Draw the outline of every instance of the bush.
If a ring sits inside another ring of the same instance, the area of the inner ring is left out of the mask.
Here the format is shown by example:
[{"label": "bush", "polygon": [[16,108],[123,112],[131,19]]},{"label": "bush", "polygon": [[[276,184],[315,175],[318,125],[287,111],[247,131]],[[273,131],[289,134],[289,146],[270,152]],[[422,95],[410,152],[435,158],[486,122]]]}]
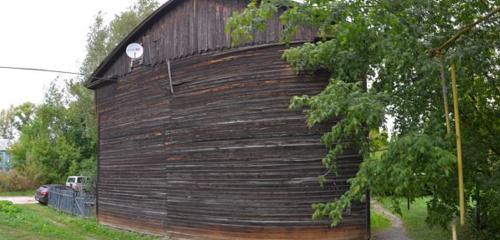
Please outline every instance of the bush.
[{"label": "bush", "polygon": [[96,190],[97,174],[96,176],[97,169],[96,165],[95,160],[89,159],[91,160],[86,161],[85,160],[83,165],[84,169],[79,172],[79,175],[88,177],[87,181],[84,183],[83,190],[94,195],[96,194]]},{"label": "bush", "polygon": [[13,214],[15,214],[21,211],[21,209],[14,205],[13,204],[11,201],[0,201],[0,213]]},{"label": "bush", "polygon": [[10,192],[19,191],[24,191],[33,189],[39,186],[44,180],[43,174],[40,171],[33,167],[26,167],[14,170],[4,173],[0,173],[0,191],[6,191]]}]

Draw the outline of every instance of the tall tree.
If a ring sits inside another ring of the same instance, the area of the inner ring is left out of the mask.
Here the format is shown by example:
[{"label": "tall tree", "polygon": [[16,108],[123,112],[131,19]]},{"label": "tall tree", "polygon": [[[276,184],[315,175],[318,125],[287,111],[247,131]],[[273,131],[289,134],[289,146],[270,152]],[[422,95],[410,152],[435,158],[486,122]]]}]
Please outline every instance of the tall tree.
[{"label": "tall tree", "polygon": [[54,82],[46,93],[44,103],[35,108],[32,104],[24,104],[13,109],[14,126],[19,129],[19,139],[11,148],[15,167],[19,169],[36,169],[44,174],[46,182],[62,182],[68,175],[81,174],[95,176],[96,162],[97,125],[93,96],[92,92],[84,87],[83,83],[91,74],[100,63],[109,53],[132,29],[157,8],[158,4],[155,0],[138,0],[136,4],[125,11],[115,16],[109,24],[105,24],[102,11],[98,13],[88,35],[87,54],[80,70],[85,77],[84,79],[68,79],[63,86],[58,88]]},{"label": "tall tree", "polygon": [[[313,72],[324,68],[331,73],[329,84],[322,92],[313,96],[298,96],[293,99],[290,107],[304,109],[309,125],[327,122],[338,115],[343,119],[323,135],[322,139],[329,151],[323,160],[325,167],[335,173],[335,159],[345,148],[358,148],[364,159],[356,176],[350,180],[350,189],[341,197],[330,202],[314,204],[314,218],[330,217],[334,226],[341,220],[345,208],[349,207],[352,201],[363,200],[366,190],[370,189],[375,195],[392,197],[396,203],[401,198],[407,198],[410,202],[419,197],[430,196],[428,222],[447,225],[458,210],[457,184],[454,135],[447,132],[445,117],[453,119],[459,117],[445,111],[444,102],[450,102],[449,79],[446,69],[452,63],[457,65],[458,89],[462,126],[465,190],[468,221],[478,231],[476,235],[491,239],[500,237],[500,210],[497,203],[500,198],[500,108],[499,59],[500,33],[499,2],[465,0],[426,1],[308,0],[299,2],[284,0],[252,1],[244,11],[232,17],[227,28],[235,40],[250,40],[253,29],[264,29],[268,19],[278,13],[284,26],[285,40],[301,27],[317,29],[318,40],[286,51],[283,57],[299,72]],[[394,116],[394,134],[385,151],[379,156],[372,134],[380,129],[387,115]],[[334,184],[328,176],[320,176],[324,184]],[[345,139],[354,139],[348,144],[340,144]]]},{"label": "tall tree", "polygon": [[5,109],[0,111],[0,138],[3,139],[13,139],[14,137],[14,120],[13,107],[8,108],[10,109]]},{"label": "tall tree", "polygon": [[12,106],[8,109],[0,110],[0,138],[8,139],[13,140],[15,139],[19,131],[21,131],[22,127],[29,124],[32,121],[36,107],[33,103],[27,102],[17,106]]},{"label": "tall tree", "polygon": [[143,20],[158,8],[158,2],[154,0],[138,0],[134,5],[125,11],[115,15],[114,19],[107,25],[104,21],[104,13],[99,11],[96,16],[93,24],[90,28],[90,31],[87,38],[87,54],[81,67],[81,71],[87,79],[90,75],[113,49],[116,45],[120,43],[124,37],[128,34]]}]

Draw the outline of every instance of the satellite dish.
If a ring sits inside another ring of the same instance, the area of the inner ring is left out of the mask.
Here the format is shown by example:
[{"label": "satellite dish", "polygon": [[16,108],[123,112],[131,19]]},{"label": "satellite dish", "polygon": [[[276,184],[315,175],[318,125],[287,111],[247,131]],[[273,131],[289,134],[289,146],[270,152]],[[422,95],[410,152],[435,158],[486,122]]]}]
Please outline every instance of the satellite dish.
[{"label": "satellite dish", "polygon": [[132,43],[127,46],[126,51],[127,56],[133,59],[137,59],[141,57],[142,57],[143,53],[143,47],[138,43]]}]

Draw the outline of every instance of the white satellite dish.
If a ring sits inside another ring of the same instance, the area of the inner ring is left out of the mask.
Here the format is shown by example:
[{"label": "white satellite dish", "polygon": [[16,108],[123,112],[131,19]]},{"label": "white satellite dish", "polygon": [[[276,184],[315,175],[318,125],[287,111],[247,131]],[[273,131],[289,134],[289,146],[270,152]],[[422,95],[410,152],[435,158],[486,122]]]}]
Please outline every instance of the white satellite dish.
[{"label": "white satellite dish", "polygon": [[126,51],[127,56],[133,59],[137,59],[141,57],[142,57],[143,53],[143,48],[140,44],[136,43],[132,43],[127,46]]}]

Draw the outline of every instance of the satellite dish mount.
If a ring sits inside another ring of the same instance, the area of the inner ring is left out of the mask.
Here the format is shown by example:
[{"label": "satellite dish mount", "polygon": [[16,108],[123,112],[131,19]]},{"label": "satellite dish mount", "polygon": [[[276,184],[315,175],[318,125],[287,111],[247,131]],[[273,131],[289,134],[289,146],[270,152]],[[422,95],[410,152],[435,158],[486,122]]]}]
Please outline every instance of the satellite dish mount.
[{"label": "satellite dish mount", "polygon": [[144,51],[142,45],[138,43],[132,43],[128,45],[126,49],[126,53],[129,58],[131,58],[130,70],[131,70],[135,67],[142,64],[143,62],[143,55]]}]

